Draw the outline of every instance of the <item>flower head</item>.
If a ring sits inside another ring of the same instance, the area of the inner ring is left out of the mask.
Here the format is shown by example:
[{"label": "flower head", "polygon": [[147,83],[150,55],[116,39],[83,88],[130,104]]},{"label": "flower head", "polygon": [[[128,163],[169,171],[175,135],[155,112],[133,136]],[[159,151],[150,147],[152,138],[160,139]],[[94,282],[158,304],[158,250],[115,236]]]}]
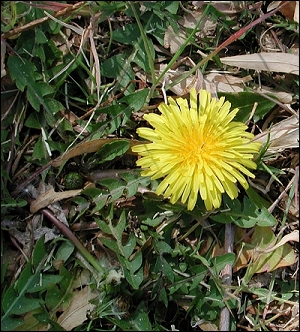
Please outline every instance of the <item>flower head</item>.
[{"label": "flower head", "polygon": [[230,110],[231,104],[222,97],[218,100],[210,95],[206,90],[201,90],[198,95],[194,88],[190,92],[190,100],[179,98],[168,98],[168,104],[162,103],[158,108],[162,114],[145,114],[144,117],[154,129],[142,127],[137,129],[138,135],[150,141],[135,146],[131,149],[142,157],[137,161],[137,165],[143,167],[142,176],[149,176],[153,179],[163,178],[156,191],[158,195],[162,194],[170,199],[170,203],[176,203],[180,198],[182,203],[187,203],[188,210],[192,210],[195,206],[199,192],[207,210],[220,207],[223,193],[227,193],[232,200],[238,196],[237,181],[246,189],[249,185],[244,175],[254,178],[254,176],[248,169],[256,169],[256,164],[252,161],[253,155],[259,151],[260,143],[250,142],[254,135],[245,131],[248,127],[240,122],[232,121],[239,109]]}]

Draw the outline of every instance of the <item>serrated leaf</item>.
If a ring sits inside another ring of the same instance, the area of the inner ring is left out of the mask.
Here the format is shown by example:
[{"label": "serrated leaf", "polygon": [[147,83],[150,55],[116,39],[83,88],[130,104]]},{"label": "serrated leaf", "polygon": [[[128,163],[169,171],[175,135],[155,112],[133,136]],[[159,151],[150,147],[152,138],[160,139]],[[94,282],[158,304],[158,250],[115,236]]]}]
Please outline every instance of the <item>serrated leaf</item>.
[{"label": "serrated leaf", "polygon": [[213,263],[213,268],[216,273],[219,274],[223,268],[227,265],[233,265],[235,261],[235,254],[233,253],[227,253],[223,255],[215,257],[212,259]]},{"label": "serrated leaf", "polygon": [[175,278],[173,269],[171,267],[167,261],[164,257],[161,257],[161,262],[160,260],[161,267],[161,271],[166,278],[170,280],[171,283],[173,283]]},{"label": "serrated leaf", "polygon": [[131,322],[134,328],[133,330],[136,331],[153,331],[151,322],[149,320],[147,312],[147,309],[143,301],[138,307],[133,316],[131,320]]},{"label": "serrated leaf", "polygon": [[8,64],[10,72],[11,78],[16,81],[17,88],[24,92],[25,87],[29,84],[35,83],[35,79],[36,79],[34,75],[37,70],[37,69],[32,63],[25,59],[20,59],[19,57],[15,56],[10,56],[8,59]]},{"label": "serrated leaf", "polygon": [[9,321],[8,317],[12,315],[20,315],[40,307],[40,305],[45,302],[41,299],[36,299],[26,296],[27,290],[31,290],[38,286],[40,282],[40,275],[39,273],[43,265],[46,255],[44,254],[42,246],[44,241],[44,235],[38,240],[38,247],[41,251],[42,255],[41,255],[36,252],[34,253],[35,257],[35,269],[31,261],[28,262],[16,282],[7,290],[3,296],[2,305],[3,310],[4,314],[1,321],[5,320]]},{"label": "serrated leaf", "polygon": [[[112,203],[122,196],[126,194],[126,197],[132,197],[137,191],[139,185],[146,187],[150,182],[150,177],[140,177],[138,173],[134,173],[128,172],[132,174],[125,175],[128,173],[122,173],[122,179],[131,179],[127,182],[117,179],[104,179],[98,183],[108,188],[106,192],[101,191],[97,191],[97,197],[93,199],[96,205],[94,209],[93,209],[91,213],[94,214],[101,209],[108,203]],[[88,188],[81,193],[89,195],[91,192]]]},{"label": "serrated leaf", "polygon": [[224,96],[231,104],[231,109],[239,108],[239,112],[237,114],[234,119],[236,121],[240,121],[244,123],[247,121],[256,101],[258,103],[257,107],[253,116],[254,121],[256,122],[260,120],[275,106],[275,102],[272,101],[260,95],[250,92],[240,92],[235,94],[219,92],[218,95],[219,97]]},{"label": "serrated leaf", "polygon": [[[44,97],[48,95],[53,94],[54,90],[48,83],[42,82],[37,82],[36,72],[37,70],[33,64],[27,60],[16,56],[10,56],[8,60],[8,64],[10,71],[12,77],[16,82],[17,87],[23,92],[26,86],[27,90],[27,97],[30,103],[35,110],[38,111],[40,110],[40,106],[43,106],[49,118],[59,110],[64,108],[58,101],[54,101],[50,99]],[[50,119],[52,123],[54,121]]]},{"label": "serrated leaf", "polygon": [[32,157],[37,159],[40,160],[48,157],[48,153],[45,146],[43,141],[42,136],[39,136],[39,137],[34,147],[33,154],[32,152]]},{"label": "serrated leaf", "polygon": [[268,210],[264,207],[259,207],[252,202],[245,196],[243,202],[243,207],[237,199],[233,200],[226,196],[224,198],[224,203],[229,209],[229,211],[223,211],[218,214],[209,216],[211,219],[221,223],[234,223],[239,226],[245,228],[250,228],[256,225],[263,226],[272,226],[276,224],[276,220]]},{"label": "serrated leaf", "polygon": [[25,122],[25,126],[26,126],[30,128],[41,129],[42,123],[42,122],[39,116],[39,115],[41,115],[36,112],[32,113],[28,117]]},{"label": "serrated leaf", "polygon": [[65,295],[67,292],[69,288],[70,290],[70,284],[71,284],[74,277],[74,274],[73,274],[69,271],[63,266],[60,268],[59,275],[63,277],[62,281],[60,283],[60,288],[64,293]]},{"label": "serrated leaf", "polygon": [[124,97],[120,100],[120,102],[128,104],[132,111],[136,112],[140,110],[144,105],[149,92],[149,90],[145,88],[145,89],[135,92]]},{"label": "serrated leaf", "polygon": [[115,239],[105,238],[101,238],[101,242],[106,246],[113,251],[117,253],[119,252],[119,248],[117,244]]},{"label": "serrated leaf", "polygon": [[102,147],[99,149],[95,155],[100,159],[97,163],[101,164],[108,161],[115,159],[117,157],[122,155],[126,153],[130,147],[130,145],[128,141],[122,140],[118,140],[120,141],[114,141],[106,144]]},{"label": "serrated leaf", "polygon": [[143,252],[139,251],[134,255],[133,259],[130,260],[129,265],[129,270],[133,273],[137,271],[142,265],[142,259],[143,261],[142,253]]},{"label": "serrated leaf", "polygon": [[132,253],[135,247],[136,243],[136,241],[134,233],[131,233],[127,242],[123,247],[123,250],[125,258],[128,259]]},{"label": "serrated leaf", "polygon": [[140,267],[142,263],[142,253],[138,252],[135,256],[133,260],[131,261],[126,260],[125,258],[119,255],[118,254],[118,258],[120,262],[123,267],[124,275],[126,279],[134,289],[138,289],[143,280],[143,269],[144,268]]},{"label": "serrated leaf", "polygon": [[[128,24],[125,26],[114,31],[113,32],[113,39],[120,42],[124,44],[128,44],[134,46],[138,51],[136,55],[133,59],[133,61],[147,72],[150,72],[149,60],[147,57],[147,52],[146,52],[144,43],[141,37],[141,34],[137,24]],[[152,40],[149,38],[147,38],[147,42],[151,55],[153,61],[155,56],[155,52]]]}]

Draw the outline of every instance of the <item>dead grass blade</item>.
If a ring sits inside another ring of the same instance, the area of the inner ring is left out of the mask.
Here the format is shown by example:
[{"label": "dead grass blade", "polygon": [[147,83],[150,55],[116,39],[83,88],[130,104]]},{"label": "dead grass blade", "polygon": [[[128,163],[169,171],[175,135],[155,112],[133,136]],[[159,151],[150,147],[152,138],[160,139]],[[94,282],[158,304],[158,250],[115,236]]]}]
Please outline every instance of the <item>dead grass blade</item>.
[{"label": "dead grass blade", "polygon": [[299,75],[299,56],[294,54],[273,52],[263,52],[260,53],[241,55],[220,58],[220,61],[224,64],[246,69],[251,69],[259,71],[281,72]]}]

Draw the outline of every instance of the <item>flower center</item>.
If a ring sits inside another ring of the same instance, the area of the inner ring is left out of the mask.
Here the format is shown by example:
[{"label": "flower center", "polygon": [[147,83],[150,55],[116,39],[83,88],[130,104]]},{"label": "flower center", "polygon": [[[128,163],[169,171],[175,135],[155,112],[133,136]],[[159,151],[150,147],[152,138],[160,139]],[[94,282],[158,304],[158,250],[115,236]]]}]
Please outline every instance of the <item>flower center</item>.
[{"label": "flower center", "polygon": [[218,141],[213,134],[208,132],[201,134],[196,131],[186,135],[182,143],[181,147],[181,151],[179,151],[179,155],[183,163],[189,165],[203,165],[203,162],[207,162],[211,159],[211,155],[216,153],[218,149]]}]

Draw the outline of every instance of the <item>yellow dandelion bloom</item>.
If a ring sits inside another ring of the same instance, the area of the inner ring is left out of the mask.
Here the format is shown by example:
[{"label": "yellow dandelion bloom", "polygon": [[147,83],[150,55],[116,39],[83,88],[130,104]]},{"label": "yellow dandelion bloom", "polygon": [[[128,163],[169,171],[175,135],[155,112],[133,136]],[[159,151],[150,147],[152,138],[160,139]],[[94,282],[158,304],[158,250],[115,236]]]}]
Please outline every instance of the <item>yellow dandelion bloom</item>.
[{"label": "yellow dandelion bloom", "polygon": [[182,203],[187,203],[188,210],[192,210],[195,206],[199,192],[207,210],[220,207],[223,193],[227,193],[232,200],[238,196],[237,181],[246,189],[249,185],[244,175],[254,178],[254,176],[248,169],[256,169],[256,163],[252,161],[253,155],[259,151],[261,143],[251,142],[254,135],[245,131],[248,127],[240,122],[232,122],[239,109],[230,110],[231,104],[222,97],[218,100],[210,95],[206,90],[201,90],[198,95],[194,88],[190,92],[190,100],[179,98],[168,98],[168,104],[162,103],[158,108],[162,114],[145,114],[144,118],[153,128],[138,128],[137,132],[139,136],[150,141],[135,146],[131,149],[140,155],[137,165],[142,167],[142,176],[149,176],[153,179],[163,178],[156,191],[158,195],[170,198],[170,202],[174,204],[180,199]]}]

